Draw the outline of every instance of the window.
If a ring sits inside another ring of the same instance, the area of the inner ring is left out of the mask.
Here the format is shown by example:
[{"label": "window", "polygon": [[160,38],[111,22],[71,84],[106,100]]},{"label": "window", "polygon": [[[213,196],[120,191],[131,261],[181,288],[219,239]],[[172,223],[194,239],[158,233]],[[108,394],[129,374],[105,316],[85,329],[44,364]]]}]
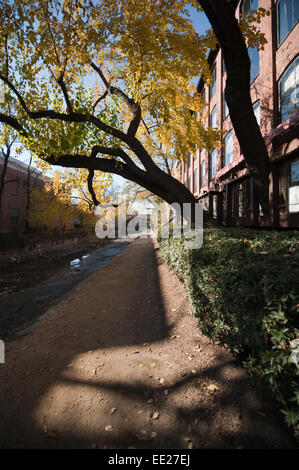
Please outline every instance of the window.
[{"label": "window", "polygon": [[291,64],[281,78],[278,83],[279,99],[279,103],[280,123],[288,119],[298,107],[299,101],[299,55]]},{"label": "window", "polygon": [[285,38],[297,22],[299,15],[299,4],[298,0],[279,0],[277,3],[277,28],[278,44],[280,44]]},{"label": "window", "polygon": [[225,147],[224,151],[225,161],[225,166],[229,164],[233,159],[233,132],[232,130],[226,135],[225,140]]},{"label": "window", "polygon": [[248,49],[248,53],[250,61],[250,84],[255,79],[259,72],[259,52],[257,48],[258,47],[249,47]]},{"label": "window", "polygon": [[258,0],[244,0],[243,7],[243,14],[245,14],[249,12],[249,9],[256,10],[258,7]]},{"label": "window", "polygon": [[250,202],[250,195],[249,180],[246,180],[239,184],[238,191],[238,217],[240,218],[244,218],[248,217],[250,208],[249,206]]},{"label": "window", "polygon": [[289,213],[299,212],[299,160],[296,160],[291,163],[290,170],[289,195]]},{"label": "window", "polygon": [[10,221],[10,225],[17,226],[19,223],[19,209],[17,208],[11,208],[9,212]]},{"label": "window", "polygon": [[226,73],[226,69],[225,62],[223,56],[222,57],[222,71],[223,77]]},{"label": "window", "polygon": [[216,167],[217,150],[215,149],[211,152],[210,159],[210,179],[213,179],[215,175],[217,170]]},{"label": "window", "polygon": [[201,170],[200,179],[200,183],[201,187],[205,185],[205,160],[203,160],[201,164]]},{"label": "window", "polygon": [[257,101],[253,104],[253,111],[257,121],[257,122],[260,127],[260,102],[259,100]]},{"label": "window", "polygon": [[186,162],[185,165],[185,184],[188,188],[189,183],[188,180],[188,167]]},{"label": "window", "polygon": [[227,107],[227,102],[226,102],[224,94],[223,95],[223,120],[228,116],[229,112],[228,105]]},{"label": "window", "polygon": [[212,79],[211,94],[211,98],[213,97],[216,91],[216,65],[215,65],[212,71]]},{"label": "window", "polygon": [[210,119],[211,125],[210,123],[211,127],[215,128],[217,127],[216,116],[216,105],[215,105],[211,113],[211,117]]},{"label": "window", "polygon": [[198,178],[197,169],[195,169],[193,175],[193,192],[196,193],[198,192]]}]

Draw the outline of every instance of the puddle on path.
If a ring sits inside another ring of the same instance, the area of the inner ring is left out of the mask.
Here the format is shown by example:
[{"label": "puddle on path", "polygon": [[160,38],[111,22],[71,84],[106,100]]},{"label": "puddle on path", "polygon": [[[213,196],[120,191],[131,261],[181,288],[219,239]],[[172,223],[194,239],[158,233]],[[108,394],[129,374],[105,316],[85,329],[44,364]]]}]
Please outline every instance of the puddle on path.
[{"label": "puddle on path", "polygon": [[[46,279],[42,277],[42,271],[41,266],[36,266],[36,260],[31,267],[38,271],[33,274],[31,273],[29,286],[21,289],[16,289],[1,296],[0,317],[0,337],[5,339],[18,335],[26,334],[32,328],[32,324],[39,318],[47,312],[51,305],[55,303],[65,294],[77,284],[89,276],[95,271],[109,263],[113,258],[127,247],[130,241],[125,240],[115,240],[101,248],[88,253],[85,252],[82,256],[78,257],[78,253],[73,255],[66,260],[54,260],[55,268],[53,268],[54,274]],[[14,266],[15,274],[18,266]],[[29,268],[27,264],[26,269],[27,274]],[[9,274],[13,275],[12,269]]]}]

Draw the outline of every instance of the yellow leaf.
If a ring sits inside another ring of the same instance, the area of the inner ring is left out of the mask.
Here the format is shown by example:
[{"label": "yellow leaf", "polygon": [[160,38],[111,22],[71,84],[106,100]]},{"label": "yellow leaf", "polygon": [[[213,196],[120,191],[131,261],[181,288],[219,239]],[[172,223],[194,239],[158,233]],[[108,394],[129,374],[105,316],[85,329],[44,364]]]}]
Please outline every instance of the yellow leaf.
[{"label": "yellow leaf", "polygon": [[208,391],[212,393],[219,390],[219,388],[214,384],[210,384],[207,388]]}]

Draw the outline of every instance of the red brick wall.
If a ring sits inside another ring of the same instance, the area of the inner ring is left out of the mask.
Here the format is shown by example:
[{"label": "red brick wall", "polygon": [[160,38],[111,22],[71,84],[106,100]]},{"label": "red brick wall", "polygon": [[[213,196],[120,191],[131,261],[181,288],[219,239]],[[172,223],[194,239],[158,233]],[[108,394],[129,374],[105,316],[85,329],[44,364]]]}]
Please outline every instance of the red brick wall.
[{"label": "red brick wall", "polygon": [[[0,222],[0,232],[5,233],[16,232],[20,231],[23,227],[26,210],[27,200],[27,176],[26,169],[21,167],[17,168],[15,164],[13,167],[9,166],[7,167],[6,172],[4,190],[2,196],[2,202]],[[43,182],[39,177],[34,174],[30,178],[30,187],[43,187]],[[11,209],[18,209],[18,223],[16,224],[12,223],[11,216]],[[2,173],[4,160],[0,159],[0,174]]]},{"label": "red brick wall", "polygon": [[[267,143],[270,159],[285,159],[286,163],[289,159],[298,158],[299,140],[295,132],[286,132],[299,121],[299,113],[284,123],[279,124],[278,113],[278,81],[286,69],[299,53],[299,24],[297,24],[284,40],[277,49],[276,42],[277,21],[276,14],[276,0],[259,0],[259,6],[271,11],[271,15],[263,17],[260,26],[267,40],[263,50],[259,52],[259,73],[251,85],[252,104],[260,100],[261,131]],[[205,193],[215,189],[214,182],[219,184],[218,190],[223,190],[232,177],[240,177],[247,173],[244,159],[240,151],[240,147],[234,133],[234,154],[233,161],[228,165],[224,167],[224,148],[217,148],[217,172],[213,181],[209,181],[209,155],[207,150],[201,150],[200,155],[194,150],[194,160],[187,170],[191,184],[188,188],[193,189],[193,183],[192,178],[194,169],[198,167],[198,183],[199,191],[197,195],[201,196]],[[208,102],[207,113],[209,119],[214,106],[216,105],[217,113],[217,127],[227,131],[233,128],[229,116],[223,121],[222,117],[223,95],[226,77],[222,75],[222,55],[220,50],[211,68],[216,66],[217,74],[217,82],[216,91],[213,97],[209,99],[210,91],[209,87],[204,86],[206,101]],[[206,162],[205,186],[200,187],[200,164],[204,158]],[[272,225],[274,219],[273,206],[271,216],[266,222],[260,218],[260,224]],[[271,175],[270,182],[270,198],[272,202],[275,182]],[[236,16],[238,17],[242,3],[241,1]],[[184,183],[185,169],[185,164],[182,173]],[[280,143],[280,135],[286,136]],[[289,223],[281,221],[281,226]],[[277,184],[281,184],[278,175]],[[298,227],[299,225],[299,212],[298,214]]]}]

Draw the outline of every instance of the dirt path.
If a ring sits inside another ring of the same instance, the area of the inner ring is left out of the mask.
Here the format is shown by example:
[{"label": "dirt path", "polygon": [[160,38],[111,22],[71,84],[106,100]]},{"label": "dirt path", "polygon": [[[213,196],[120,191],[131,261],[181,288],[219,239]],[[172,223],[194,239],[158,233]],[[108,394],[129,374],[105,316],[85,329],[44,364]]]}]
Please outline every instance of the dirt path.
[{"label": "dirt path", "polygon": [[188,314],[189,308],[182,286],[167,269],[151,241],[142,239],[134,242],[107,265],[79,284],[66,298],[53,308],[28,335],[6,344],[6,364],[0,364],[0,448],[32,447],[37,448],[192,448],[293,448],[292,439],[272,410],[258,399],[248,384],[245,371],[237,365],[232,356],[219,347],[211,345],[196,327],[196,320]]}]

